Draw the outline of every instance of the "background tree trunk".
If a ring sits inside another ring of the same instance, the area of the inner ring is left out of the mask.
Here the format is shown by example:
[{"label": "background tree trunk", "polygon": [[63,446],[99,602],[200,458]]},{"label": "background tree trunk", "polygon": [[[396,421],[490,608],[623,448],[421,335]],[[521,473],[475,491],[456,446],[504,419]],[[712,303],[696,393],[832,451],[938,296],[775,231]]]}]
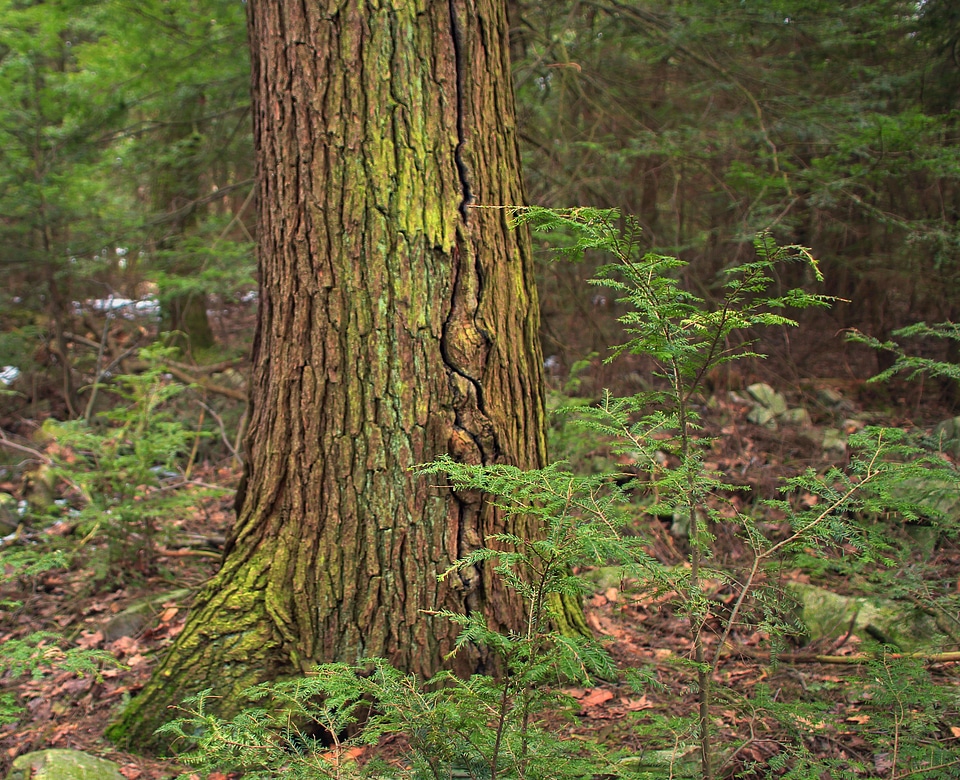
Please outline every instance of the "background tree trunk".
[{"label": "background tree trunk", "polygon": [[[199,223],[203,183],[202,137],[200,131],[205,102],[203,94],[198,92],[185,95],[179,104],[178,121],[170,124],[162,134],[162,142],[175,150],[155,172],[153,183],[154,208],[158,212],[172,215],[160,222],[161,234],[157,237],[156,250],[174,254],[174,259],[167,262],[166,272],[177,277],[188,277],[200,272],[195,263],[176,258],[178,245]],[[162,315],[161,330],[172,334],[167,344],[179,347],[187,356],[195,349],[209,349],[215,342],[207,311],[207,297],[204,290],[169,292],[166,280],[161,286]]]},{"label": "background tree trunk", "polygon": [[[508,521],[476,494],[453,494],[411,474],[410,467],[446,452],[465,462],[540,466],[546,457],[537,304],[529,239],[524,231],[510,231],[506,210],[470,207],[523,203],[503,0],[303,3],[250,0],[255,135],[259,163],[260,309],[254,357],[247,474],[237,499],[238,519],[219,575],[198,595],[187,626],[143,693],[132,704],[111,736],[143,745],[153,742],[152,730],[169,718],[166,708],[201,688],[213,687],[227,712],[238,707],[240,689],[265,679],[303,671],[320,662],[380,656],[423,676],[436,672],[456,637],[452,625],[423,613],[443,607],[486,614],[494,627],[519,626],[521,605],[482,569],[438,582],[438,575],[495,531],[534,532]],[[456,661],[464,674],[484,668],[482,656],[465,654]]]}]

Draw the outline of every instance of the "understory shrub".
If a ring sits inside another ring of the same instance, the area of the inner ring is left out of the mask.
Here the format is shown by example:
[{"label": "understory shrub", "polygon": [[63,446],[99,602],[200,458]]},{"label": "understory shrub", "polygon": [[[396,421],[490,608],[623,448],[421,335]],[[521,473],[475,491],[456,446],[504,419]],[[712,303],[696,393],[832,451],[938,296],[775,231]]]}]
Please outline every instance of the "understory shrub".
[{"label": "understory shrub", "polygon": [[52,476],[67,486],[67,497],[52,509],[56,518],[75,527],[75,532],[104,554],[93,557],[98,579],[133,572],[148,574],[156,570],[158,546],[171,529],[171,523],[212,493],[213,488],[194,484],[185,476],[191,445],[206,433],[192,430],[172,414],[168,403],[187,388],[166,375],[161,362],[172,350],[158,346],[140,351],[140,358],[149,365],[142,373],[118,376],[108,389],[120,397],[119,404],[88,422],[82,419],[65,422],[47,421],[42,430],[49,440],[47,450],[53,461]]},{"label": "understory shrub", "polygon": [[[51,486],[62,486],[63,498],[43,502],[43,507],[24,507],[21,529],[0,541],[0,584],[17,583],[22,591],[30,588],[44,572],[81,564],[93,568],[95,580],[123,581],[134,573],[147,574],[155,569],[159,544],[172,521],[211,492],[208,486],[198,488],[184,477],[181,465],[197,434],[171,416],[164,405],[184,389],[164,375],[159,363],[167,351],[157,347],[139,353],[150,367],[141,374],[119,376],[108,390],[118,394],[122,403],[91,421],[47,422],[43,428],[46,449],[43,479]],[[55,670],[96,676],[104,665],[119,666],[110,653],[71,646],[58,634],[46,630],[21,637],[7,631],[16,628],[2,619],[15,617],[20,604],[17,600],[0,598],[0,628],[6,636],[0,646],[0,685],[6,685],[27,674],[38,677]],[[13,693],[0,691],[0,722],[16,722],[20,709]],[[46,534],[43,530],[54,524],[73,530],[73,534]]]},{"label": "understory shrub", "polygon": [[[80,677],[91,675],[97,678],[104,666],[116,667],[120,666],[112,655],[103,651],[67,646],[61,635],[48,631],[38,631],[21,638],[7,636],[0,645],[0,687],[26,675],[38,678],[54,670],[70,672]],[[61,551],[24,548],[0,548],[0,585],[16,580],[29,581],[50,570],[68,566],[68,557]],[[0,725],[17,722],[23,709],[12,691],[0,689]],[[17,610],[19,602],[0,597],[0,618]]]},{"label": "understory shrub", "polygon": [[[744,357],[761,357],[751,350],[751,335],[759,326],[791,327],[786,309],[828,305],[828,299],[796,289],[774,294],[776,266],[803,262],[818,279],[817,265],[803,247],[779,247],[767,236],[757,237],[754,260],[723,271],[723,299],[710,303],[679,287],[682,261],[640,251],[636,223],[610,211],[528,209],[516,210],[517,220],[550,233],[567,256],[603,251],[613,257],[596,282],[614,290],[628,310],[621,319],[627,338],[612,352],[644,355],[658,366],[652,389],[622,399],[605,395],[597,405],[579,404],[570,420],[604,444],[627,469],[577,475],[561,462],[530,472],[504,465],[471,467],[444,457],[419,469],[424,476],[444,477],[452,489],[482,491],[505,511],[537,518],[543,535],[530,539],[501,534],[451,568],[490,566],[527,604],[527,620],[515,633],[495,633],[476,615],[441,613],[460,627],[458,646],[477,644],[501,658],[503,674],[461,680],[445,673],[423,682],[378,660],[322,666],[305,678],[258,686],[247,693],[264,704],[225,722],[209,711],[210,690],[186,702],[183,716],[162,729],[193,748],[179,759],[204,770],[241,769],[247,777],[560,778],[767,776],[797,778],[846,777],[957,777],[960,757],[948,739],[957,717],[957,692],[930,677],[923,656],[906,657],[884,646],[846,659],[864,673],[845,693],[864,702],[855,733],[874,753],[873,767],[855,756],[824,759],[812,748],[829,719],[828,704],[811,693],[790,701],[761,684],[749,696],[721,684],[719,671],[748,635],[759,634],[771,668],[786,648],[786,638],[802,633],[780,575],[800,556],[853,560],[864,582],[906,569],[910,548],[889,533],[888,516],[934,524],[952,533],[956,522],[903,486],[933,479],[957,486],[955,467],[906,431],[869,426],[849,438],[849,463],[820,470],[810,468],[783,482],[780,497],[743,507],[728,498],[737,488],[705,463],[711,443],[701,426],[704,381],[715,368]],[[574,571],[614,566],[623,585],[634,582],[635,597],[665,603],[684,618],[690,651],[675,667],[695,702],[681,718],[656,715],[635,723],[636,735],[651,748],[641,755],[585,740],[560,740],[555,724],[573,709],[562,689],[611,680],[642,694],[661,684],[651,668],[618,669],[601,644],[590,638],[565,636],[553,628],[555,596],[583,596],[589,588]],[[740,758],[758,738],[748,733],[728,743],[717,740],[717,720],[730,712],[750,712],[752,720],[780,723],[775,745],[764,763]],[[646,526],[637,523],[638,505],[643,516],[684,518],[686,562],[669,566],[650,555]],[[388,736],[402,739],[403,754],[391,764],[354,762],[359,746],[379,743]],[[728,528],[748,553],[739,567],[717,566],[713,552],[718,529]],[[722,603],[711,597],[718,582],[732,595]],[[781,518],[776,530],[763,521],[765,512]]]}]

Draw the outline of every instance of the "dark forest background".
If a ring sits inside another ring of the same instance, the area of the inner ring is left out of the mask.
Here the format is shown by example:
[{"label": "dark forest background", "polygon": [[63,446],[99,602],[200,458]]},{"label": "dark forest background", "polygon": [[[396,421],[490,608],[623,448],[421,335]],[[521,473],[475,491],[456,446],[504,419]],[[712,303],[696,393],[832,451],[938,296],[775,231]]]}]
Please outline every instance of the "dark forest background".
[{"label": "dark forest background", "polygon": [[[883,355],[848,346],[838,332],[853,326],[881,339],[908,323],[956,319],[960,302],[960,163],[957,126],[960,103],[960,8],[947,0],[834,2],[812,0],[657,2],[513,2],[511,41],[529,200],[538,205],[615,207],[638,218],[646,247],[687,260],[685,285],[709,297],[719,270],[750,255],[756,232],[768,231],[781,243],[809,246],[827,278],[818,291],[847,301],[807,319],[804,337],[774,336],[769,367],[791,380],[810,375],[864,377],[883,366]],[[140,314],[161,311],[160,330],[171,331],[194,358],[233,357],[247,349],[218,327],[217,314],[249,300],[255,288],[252,149],[243,4],[232,0],[62,1],[47,3],[5,2],[0,30],[0,262],[5,283],[0,291],[0,365],[16,366],[27,379],[19,389],[37,414],[82,415],[86,351],[71,335],[99,336],[89,312],[140,300]],[[564,378],[572,365],[616,341],[616,304],[603,291],[585,285],[591,266],[543,264],[541,278],[544,352],[550,372]],[[141,327],[143,340],[157,330],[146,317]],[[785,287],[806,281],[784,278]]]}]

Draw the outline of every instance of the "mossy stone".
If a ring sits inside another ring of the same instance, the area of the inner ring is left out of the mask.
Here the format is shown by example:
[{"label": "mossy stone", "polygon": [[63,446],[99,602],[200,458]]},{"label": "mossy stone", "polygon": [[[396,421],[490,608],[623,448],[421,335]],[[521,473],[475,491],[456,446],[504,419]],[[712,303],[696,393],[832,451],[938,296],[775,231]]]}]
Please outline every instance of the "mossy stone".
[{"label": "mossy stone", "polygon": [[157,594],[137,601],[127,608],[113,617],[101,626],[105,641],[109,643],[126,636],[135,636],[150,625],[163,604],[169,602],[184,602],[189,600],[194,593],[188,589],[179,589],[174,591]]},{"label": "mossy stone", "polygon": [[806,628],[808,641],[835,639],[844,635],[851,627],[858,636],[891,644],[905,653],[940,649],[947,639],[937,628],[932,618],[909,605],[886,599],[843,596],[813,585],[800,583],[788,583],[786,590],[798,601],[800,618]]},{"label": "mossy stone", "polygon": [[80,751],[60,749],[48,749],[22,755],[14,761],[6,780],[124,780],[117,764],[111,761],[95,757]]}]

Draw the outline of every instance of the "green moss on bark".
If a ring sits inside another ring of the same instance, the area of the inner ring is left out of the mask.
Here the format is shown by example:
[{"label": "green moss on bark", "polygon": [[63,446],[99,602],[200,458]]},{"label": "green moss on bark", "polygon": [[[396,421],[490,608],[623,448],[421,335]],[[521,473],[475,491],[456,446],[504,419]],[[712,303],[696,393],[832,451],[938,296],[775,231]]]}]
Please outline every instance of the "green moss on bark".
[{"label": "green moss on bark", "polygon": [[[456,627],[427,613],[443,608],[484,614],[492,628],[514,629],[523,623],[523,603],[481,566],[440,582],[437,576],[496,532],[537,533],[523,518],[508,517],[478,496],[438,490],[409,470],[444,453],[467,462],[539,467],[545,462],[544,406],[532,255],[527,234],[509,230],[503,209],[468,209],[468,196],[487,206],[522,203],[506,44],[506,22],[500,0],[385,2],[374,8],[355,0],[314,6],[271,0],[249,0],[254,73],[254,123],[259,155],[259,261],[263,289],[254,354],[246,484],[222,570],[202,593],[169,654],[113,733],[129,744],[156,745],[152,731],[186,695],[211,686],[224,714],[237,710],[239,690],[250,684],[303,671],[313,664],[376,655],[423,677],[436,673],[455,644]],[[453,662],[459,673],[474,672],[484,660],[464,651]],[[561,609],[571,627],[579,626],[575,604]]]}]

